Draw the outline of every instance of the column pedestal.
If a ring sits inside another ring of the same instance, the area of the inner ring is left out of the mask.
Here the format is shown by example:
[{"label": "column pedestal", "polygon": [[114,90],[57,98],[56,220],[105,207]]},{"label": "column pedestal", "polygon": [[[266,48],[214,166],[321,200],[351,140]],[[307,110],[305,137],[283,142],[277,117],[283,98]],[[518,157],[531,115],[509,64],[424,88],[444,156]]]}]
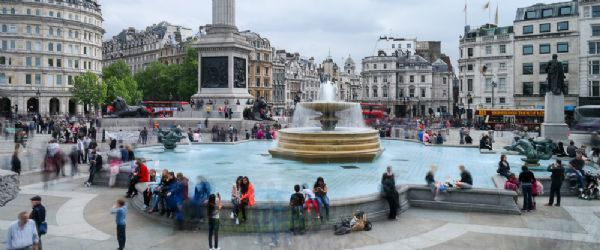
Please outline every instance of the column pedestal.
[{"label": "column pedestal", "polygon": [[564,95],[555,95],[548,91],[545,98],[545,103],[544,122],[541,127],[541,136],[554,141],[563,141],[568,139],[568,133],[569,129],[564,119]]}]

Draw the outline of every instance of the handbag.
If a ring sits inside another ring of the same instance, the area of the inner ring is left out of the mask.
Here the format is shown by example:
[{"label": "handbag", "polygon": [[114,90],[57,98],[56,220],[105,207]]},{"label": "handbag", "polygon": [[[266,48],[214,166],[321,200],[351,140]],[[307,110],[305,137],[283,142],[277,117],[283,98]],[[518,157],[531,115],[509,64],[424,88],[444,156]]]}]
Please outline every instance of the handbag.
[{"label": "handbag", "polygon": [[48,227],[46,222],[42,222],[39,227],[38,230],[40,235],[45,235],[47,233]]}]

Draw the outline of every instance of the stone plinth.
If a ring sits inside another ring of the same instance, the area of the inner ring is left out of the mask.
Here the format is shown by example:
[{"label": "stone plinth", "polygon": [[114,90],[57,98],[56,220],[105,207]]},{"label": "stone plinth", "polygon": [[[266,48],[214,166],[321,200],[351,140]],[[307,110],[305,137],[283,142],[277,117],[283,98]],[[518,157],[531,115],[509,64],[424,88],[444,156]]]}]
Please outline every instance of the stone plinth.
[{"label": "stone plinth", "polygon": [[4,206],[7,203],[12,200],[17,196],[20,189],[19,186],[20,183],[17,175],[15,172],[3,170],[0,169],[0,207]]},{"label": "stone plinth", "polygon": [[568,139],[568,135],[569,128],[565,122],[564,115],[564,95],[555,95],[548,91],[545,98],[545,103],[544,122],[541,127],[541,133],[543,137],[557,141],[563,141]]}]

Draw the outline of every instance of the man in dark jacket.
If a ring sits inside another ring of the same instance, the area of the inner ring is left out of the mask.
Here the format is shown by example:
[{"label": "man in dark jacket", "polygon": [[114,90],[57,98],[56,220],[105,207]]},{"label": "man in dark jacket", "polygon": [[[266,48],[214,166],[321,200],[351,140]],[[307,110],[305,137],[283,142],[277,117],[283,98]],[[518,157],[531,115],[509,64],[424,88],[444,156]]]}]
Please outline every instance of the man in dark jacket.
[{"label": "man in dark jacket", "polygon": [[555,206],[560,206],[561,197],[560,190],[565,177],[565,173],[564,175],[565,170],[563,166],[562,165],[561,160],[556,160],[556,163],[551,165],[547,168],[547,171],[551,172],[551,184],[548,204],[545,205],[548,206],[552,206],[554,201],[555,194],[557,198],[557,202]]},{"label": "man in dark jacket", "polygon": [[41,237],[42,235],[40,232],[40,227],[45,221],[46,215],[46,211],[45,207],[41,204],[41,197],[39,196],[35,196],[30,199],[32,207],[32,211],[30,214],[30,219],[31,219],[35,222],[39,239],[38,246],[38,250],[42,250],[42,241]]},{"label": "man in dark jacket", "polygon": [[94,150],[92,153],[90,165],[90,172],[88,180],[85,184],[88,187],[92,185],[95,174],[101,170],[103,165],[103,160],[101,155],[99,154]]}]

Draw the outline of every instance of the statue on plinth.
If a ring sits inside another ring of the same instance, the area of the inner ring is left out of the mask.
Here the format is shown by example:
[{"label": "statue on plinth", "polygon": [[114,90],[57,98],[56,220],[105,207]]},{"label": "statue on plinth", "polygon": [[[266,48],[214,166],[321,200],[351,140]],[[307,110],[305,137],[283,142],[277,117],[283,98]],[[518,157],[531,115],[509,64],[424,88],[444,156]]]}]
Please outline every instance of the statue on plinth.
[{"label": "statue on plinth", "polygon": [[563,64],[557,60],[557,54],[552,54],[552,60],[547,63],[545,70],[547,74],[547,80],[549,88],[548,88],[547,92],[551,92],[555,95],[562,95],[564,92],[564,80],[565,78]]},{"label": "statue on plinth", "polygon": [[552,157],[554,150],[556,146],[551,139],[541,139],[537,140],[529,139],[522,139],[516,138],[513,144],[509,146],[504,147],[505,150],[510,151],[515,151],[522,155],[527,156],[521,159],[526,166],[539,166],[539,160],[548,160]]}]

